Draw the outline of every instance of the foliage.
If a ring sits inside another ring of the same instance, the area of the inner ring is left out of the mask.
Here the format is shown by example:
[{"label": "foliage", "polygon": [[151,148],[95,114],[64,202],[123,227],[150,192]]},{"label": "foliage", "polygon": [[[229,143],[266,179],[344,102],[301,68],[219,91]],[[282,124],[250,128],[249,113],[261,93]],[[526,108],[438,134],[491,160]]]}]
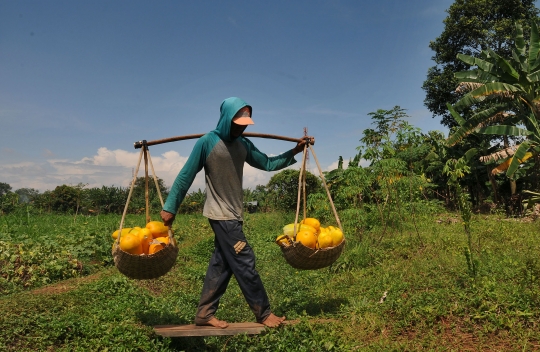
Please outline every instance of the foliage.
[{"label": "foliage", "polygon": [[8,191],[0,197],[0,214],[10,213],[16,209],[19,202],[19,197],[17,193],[12,192]]},{"label": "foliage", "polygon": [[[267,204],[275,210],[286,211],[295,211],[298,203],[298,193],[300,170],[286,169],[274,175],[271,178],[266,186],[267,193],[266,198]],[[322,191],[321,180],[310,172],[306,170],[305,172],[306,178],[305,192],[308,195]]]},{"label": "foliage", "polygon": [[[424,203],[428,192],[436,187],[425,173],[437,174],[442,168],[441,156],[445,157],[446,148],[441,141],[436,138],[442,136],[436,132],[424,134],[407,122],[408,116],[403,108],[396,106],[390,110],[380,109],[369,114],[376,128],[364,130],[363,136],[360,140],[359,153],[345,170],[341,161],[338,168],[326,173],[325,177],[337,210],[346,214],[345,219],[361,239],[365,230],[380,229],[379,240],[390,229],[402,230],[401,224],[405,221],[405,217],[413,216],[419,207],[426,208]],[[313,215],[327,221],[332,216],[326,195],[320,193],[310,195],[308,205]],[[362,167],[358,164],[361,157],[369,162],[369,167]]]},{"label": "foliage", "polygon": [[103,186],[100,188],[92,188],[84,190],[84,203],[86,212],[93,214],[120,214],[123,212],[127,198],[127,189],[114,186]]},{"label": "foliage", "polygon": [[[434,350],[461,350],[465,348],[479,350],[534,350],[540,336],[536,324],[540,315],[540,262],[538,258],[537,224],[503,220],[497,216],[471,216],[471,228],[478,237],[477,259],[479,263],[476,280],[463,272],[462,249],[466,241],[455,234],[463,228],[460,222],[447,221],[459,214],[442,212],[438,217],[418,215],[417,222],[407,221],[403,224],[404,232],[392,232],[378,243],[368,243],[349,236],[344,253],[331,267],[312,271],[295,270],[286,264],[279,249],[273,241],[279,232],[278,224],[288,223],[295,215],[289,212],[247,214],[244,225],[248,239],[257,256],[257,269],[264,281],[274,312],[296,322],[276,329],[268,329],[259,335],[165,338],[152,332],[155,325],[192,323],[202,286],[202,282],[212,247],[213,236],[206,220],[202,216],[178,215],[177,222],[181,250],[176,265],[167,275],[155,280],[140,281],[127,279],[112,268],[104,268],[86,279],[69,280],[35,289],[0,296],[1,303],[7,308],[0,317],[0,351],[81,351],[128,350],[164,351],[271,351]],[[218,317],[233,322],[253,321],[253,317],[235,280],[231,280],[229,287],[221,299]],[[73,216],[45,215],[29,225],[73,222]],[[416,225],[424,241],[421,247],[411,234]],[[10,219],[10,224],[24,223],[25,219]],[[110,224],[119,222],[119,216],[112,216]],[[134,223],[144,218],[139,216],[130,218]],[[95,221],[96,217],[84,218]],[[89,222],[88,227],[98,224]]]},{"label": "foliage", "polygon": [[[0,212],[9,213],[14,211],[18,208],[29,207],[37,209],[41,212],[50,212],[80,214],[121,214],[125,206],[129,192],[129,188],[114,186],[107,186],[88,188],[85,184],[57,186],[54,190],[41,193],[36,189],[28,188],[22,188],[13,192],[9,191],[11,185],[5,184],[6,193],[0,197]],[[145,192],[145,177],[137,177],[131,197],[128,213],[143,213],[146,205]],[[161,210],[161,203],[157,193],[154,180],[150,177],[148,186],[150,209],[154,211]],[[166,198],[168,191],[162,179],[157,178],[159,187],[164,201]]]},{"label": "foliage", "polygon": [[467,237],[467,247],[465,247],[464,252],[468,268],[469,275],[476,277],[478,270],[478,262],[474,259],[473,254],[472,242],[471,221],[472,214],[468,194],[463,191],[459,182],[460,179],[470,172],[470,167],[467,165],[469,161],[467,155],[457,160],[453,159],[448,160],[443,171],[449,176],[449,184],[455,188],[458,200],[459,208],[463,222],[464,230]]},{"label": "foliage", "polygon": [[454,104],[462,95],[454,91],[458,82],[453,73],[468,69],[468,65],[456,58],[459,53],[471,56],[478,57],[482,51],[491,48],[494,52],[503,57],[509,57],[511,53],[512,34],[514,30],[514,24],[518,23],[527,30],[531,22],[536,19],[539,12],[533,0],[456,0],[447,11],[448,16],[444,21],[445,26],[442,34],[429,44],[434,53],[433,59],[436,65],[428,70],[427,78],[422,87],[426,93],[425,106],[433,113],[433,117],[442,116],[442,124],[449,127],[456,126],[456,122],[445,107],[447,103]]},{"label": "foliage", "polygon": [[42,215],[17,211],[3,217],[0,228],[0,292],[4,294],[19,290],[23,288],[33,288],[65,279],[91,273],[101,266],[111,264],[110,255],[112,240],[111,235],[119,223],[119,216],[74,217],[63,215]]},{"label": "foliage", "polygon": [[51,193],[50,196],[52,199],[51,206],[53,211],[64,212],[69,212],[74,213],[78,211],[81,202],[82,194],[82,189],[86,185],[80,184],[74,187],[66,185],[57,186]]},{"label": "foliage", "polygon": [[178,210],[178,214],[189,214],[202,213],[206,197],[205,192],[201,191],[201,189],[197,189],[199,190],[190,193],[186,195],[183,201]]}]

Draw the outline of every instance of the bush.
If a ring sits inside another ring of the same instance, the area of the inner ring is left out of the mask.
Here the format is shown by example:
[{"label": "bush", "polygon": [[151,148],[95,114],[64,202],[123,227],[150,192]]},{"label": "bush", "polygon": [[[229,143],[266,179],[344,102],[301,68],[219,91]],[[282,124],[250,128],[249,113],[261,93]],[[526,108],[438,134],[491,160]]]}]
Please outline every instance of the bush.
[{"label": "bush", "polygon": [[[277,174],[272,177],[266,187],[267,191],[267,199],[268,205],[272,207],[276,210],[285,211],[296,211],[298,195],[298,187],[300,171],[298,170],[286,169]],[[322,189],[321,180],[308,171],[306,171],[306,193],[309,194],[320,192]]]}]

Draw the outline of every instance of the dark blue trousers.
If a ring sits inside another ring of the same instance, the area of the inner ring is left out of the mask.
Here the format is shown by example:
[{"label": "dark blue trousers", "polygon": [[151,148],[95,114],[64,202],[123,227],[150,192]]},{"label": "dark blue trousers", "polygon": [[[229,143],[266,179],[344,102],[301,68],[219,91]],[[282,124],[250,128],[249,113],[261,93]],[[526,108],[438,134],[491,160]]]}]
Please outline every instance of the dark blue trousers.
[{"label": "dark blue trousers", "polygon": [[247,302],[259,323],[265,320],[271,312],[269,300],[261,279],[255,268],[255,255],[248,243],[242,230],[242,222],[235,220],[209,220],[215,235],[215,248],[208,267],[195,320],[195,324],[204,324],[213,317],[218,308],[220,299],[226,291],[230,278],[234,275]]}]

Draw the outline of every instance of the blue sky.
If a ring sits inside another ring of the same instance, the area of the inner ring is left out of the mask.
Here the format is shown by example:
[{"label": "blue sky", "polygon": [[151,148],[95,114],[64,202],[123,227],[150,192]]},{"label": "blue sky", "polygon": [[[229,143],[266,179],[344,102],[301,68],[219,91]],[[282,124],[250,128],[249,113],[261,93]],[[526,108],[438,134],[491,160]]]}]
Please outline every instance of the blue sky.
[{"label": "blue sky", "polygon": [[[86,1],[22,1],[0,0],[0,182],[9,183],[13,189],[28,187],[43,191],[64,184],[84,183],[91,187],[105,185],[128,186],[140,152],[133,148],[133,142],[208,132],[217,125],[220,103],[227,97],[238,96],[252,105],[255,124],[247,131],[301,137],[305,126],[316,139],[315,152],[323,170],[335,169],[339,155],[347,160],[355,155],[363,130],[372,126],[368,112],[400,106],[410,115],[410,123],[423,129],[447,132],[423,105],[425,94],[421,87],[429,67],[434,65],[428,44],[442,33],[446,9],[454,2],[449,0],[309,1],[139,1],[98,0]],[[155,172],[169,187],[189,155],[194,141],[182,141],[150,147]],[[252,139],[261,151],[274,156],[295,146],[290,142]],[[244,188],[267,183],[272,174],[245,167]],[[205,188],[200,174],[191,189]],[[309,169],[317,168],[312,158]]]}]

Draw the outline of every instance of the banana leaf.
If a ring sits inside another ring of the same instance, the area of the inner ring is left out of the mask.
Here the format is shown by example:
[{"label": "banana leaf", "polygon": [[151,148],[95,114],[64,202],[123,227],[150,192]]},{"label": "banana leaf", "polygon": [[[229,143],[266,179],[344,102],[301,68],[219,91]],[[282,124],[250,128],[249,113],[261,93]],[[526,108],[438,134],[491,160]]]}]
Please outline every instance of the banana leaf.
[{"label": "banana leaf", "polygon": [[521,163],[521,160],[523,160],[532,143],[531,141],[527,140],[525,140],[525,141],[521,143],[513,157],[512,161],[506,173],[507,177],[511,178],[518,168]]},{"label": "banana leaf", "polygon": [[483,83],[494,82],[498,81],[498,77],[491,74],[482,70],[474,69],[475,70],[464,71],[455,73],[454,76],[460,82],[472,82]]},{"label": "banana leaf", "polygon": [[468,93],[454,105],[454,109],[460,110],[463,108],[473,105],[482,101],[488,96],[494,94],[502,92],[518,92],[520,89],[510,84],[499,82],[491,82],[493,83],[488,83]]},{"label": "banana leaf", "polygon": [[465,156],[466,161],[468,162],[478,153],[478,149],[476,148],[471,148],[466,152],[464,156]]},{"label": "banana leaf", "polygon": [[447,107],[452,116],[458,124],[459,126],[463,126],[465,124],[466,120],[457,113],[454,109],[450,103],[446,103]]},{"label": "banana leaf", "polygon": [[538,70],[534,72],[529,74],[527,77],[530,82],[533,83],[538,82],[540,79],[540,70]]},{"label": "banana leaf", "polygon": [[538,59],[538,54],[540,50],[540,44],[537,25],[535,21],[532,21],[531,26],[531,33],[529,49],[529,62],[530,68],[529,66],[530,71],[535,70],[540,62]]},{"label": "banana leaf", "polygon": [[500,104],[482,111],[474,115],[468,120],[463,123],[458,130],[454,132],[451,136],[449,136],[446,142],[449,146],[452,146],[471,133],[473,133],[478,127],[478,125],[484,122],[495,114],[506,110],[506,105],[500,105]]},{"label": "banana leaf", "polygon": [[528,64],[525,57],[518,54],[517,54],[515,50],[513,50],[511,51],[513,59],[520,64],[521,68],[524,72],[528,72]]},{"label": "banana leaf", "polygon": [[[499,56],[497,59],[498,66],[501,68],[512,77],[516,80],[514,81],[519,81],[520,77],[520,74],[515,69],[508,61],[503,58]],[[512,79],[508,79],[508,81],[512,82]]]},{"label": "banana leaf", "polygon": [[487,72],[491,71],[494,67],[494,65],[493,64],[489,62],[476,57],[471,56],[463,54],[459,54],[458,53],[457,58],[471,66],[478,66],[478,68],[482,70]]},{"label": "banana leaf", "polygon": [[[516,24],[516,25],[515,46],[518,52],[519,56],[525,56],[526,54],[526,44],[524,39],[522,26],[520,24]],[[522,60],[517,60],[520,61]]]},{"label": "banana leaf", "polygon": [[493,135],[510,136],[528,136],[533,133],[526,129],[520,128],[514,126],[508,125],[499,125],[495,126],[491,126],[480,128],[477,133]]}]

